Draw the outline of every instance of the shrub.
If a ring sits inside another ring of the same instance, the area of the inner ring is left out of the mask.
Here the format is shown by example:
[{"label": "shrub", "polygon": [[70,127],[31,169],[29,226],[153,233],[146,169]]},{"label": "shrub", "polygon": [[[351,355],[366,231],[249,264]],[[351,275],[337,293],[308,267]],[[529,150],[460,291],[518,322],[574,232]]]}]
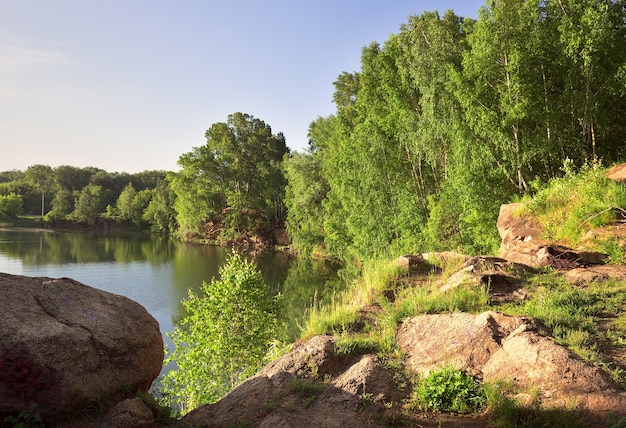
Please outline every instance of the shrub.
[{"label": "shrub", "polygon": [[470,375],[460,370],[450,367],[446,367],[441,370],[431,372],[428,377],[423,380],[419,383],[416,391],[419,400],[425,409],[438,412],[446,412],[466,414],[478,411],[482,409],[486,401],[484,391],[478,382]]},{"label": "shrub", "polygon": [[23,209],[22,196],[12,193],[8,195],[0,195],[0,218],[16,218],[22,213]]},{"label": "shrub", "polygon": [[261,274],[253,263],[245,260],[234,252],[220,270],[220,280],[214,280],[209,284],[204,282],[201,288],[202,294],[198,295],[190,290],[188,299],[183,301],[187,315],[169,335],[176,347],[165,362],[175,362],[179,369],[170,371],[163,379],[162,395],[184,413],[204,404],[215,402],[235,386],[256,372],[262,365],[270,344],[281,332],[278,321],[276,299],[271,296]]}]

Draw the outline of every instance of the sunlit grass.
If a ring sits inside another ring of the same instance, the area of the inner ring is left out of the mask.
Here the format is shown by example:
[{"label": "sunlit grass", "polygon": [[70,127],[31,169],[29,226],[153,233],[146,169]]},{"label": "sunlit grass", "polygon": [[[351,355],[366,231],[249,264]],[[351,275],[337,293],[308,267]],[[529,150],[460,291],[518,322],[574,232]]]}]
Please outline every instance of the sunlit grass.
[{"label": "sunlit grass", "polygon": [[[524,278],[525,300],[490,306],[489,286],[460,286],[445,292],[439,290],[440,283],[459,270],[465,260],[465,256],[445,257],[435,257],[429,260],[437,269],[415,281],[406,269],[394,265],[391,257],[377,259],[363,265],[359,275],[345,292],[335,295],[331,301],[312,306],[303,338],[317,334],[334,334],[338,337],[337,348],[339,353],[346,355],[376,353],[384,360],[402,366],[402,358],[395,342],[396,327],[408,318],[425,314],[465,312],[476,313],[491,310],[535,319],[541,332],[552,336],[556,342],[607,373],[626,390],[626,371],[603,353],[604,346],[616,347],[626,352],[626,281],[613,280],[576,287],[564,279],[562,273],[547,268]],[[626,188],[604,179],[604,169],[598,166],[587,166],[578,174],[567,170],[564,177],[537,191],[534,197],[522,198],[528,212],[546,228],[546,237],[575,245],[588,229],[614,223],[616,210],[626,209]],[[499,427],[530,426],[585,426],[584,418],[574,403],[564,408],[546,408],[537,392],[529,391],[513,391],[511,385],[500,383],[484,385],[490,426]],[[610,238],[594,243],[610,257],[611,263],[624,264],[626,250],[619,241]],[[404,373],[405,378],[416,384],[421,380]]]},{"label": "sunlit grass", "polygon": [[[571,403],[566,407],[546,407],[542,404],[539,393],[535,390],[523,391],[515,388],[512,382],[508,381],[483,384],[489,416],[488,427],[501,428],[534,427],[583,427],[587,425],[584,416],[577,408],[575,403]],[[515,397],[528,397],[523,403]]]},{"label": "sunlit grass", "polygon": [[358,326],[360,305],[350,301],[349,296],[351,291],[344,291],[332,295],[329,301],[323,302],[319,302],[316,295],[312,304],[306,311],[306,323],[303,327],[301,337],[307,339],[316,335],[334,334],[338,335],[347,332],[354,331]]},{"label": "sunlit grass", "polygon": [[41,216],[30,215],[26,216],[27,215],[14,218],[4,218],[0,220],[0,227],[11,228],[36,228],[44,226],[41,220]]},{"label": "sunlit grass", "polygon": [[575,288],[555,274],[536,275],[532,280],[534,287],[526,301],[507,305],[499,309],[511,314],[532,317],[545,325],[554,338],[556,343],[566,347],[585,360],[607,371],[616,382],[626,388],[626,372],[610,364],[598,349],[598,341],[605,338],[614,346],[626,346],[626,315],[624,311],[626,299],[626,281],[607,281],[600,284],[592,283],[582,288]]},{"label": "sunlit grass", "polygon": [[545,237],[571,245],[578,244],[582,236],[590,229],[614,223],[616,219],[616,209],[626,210],[626,187],[609,179],[604,176],[606,169],[598,164],[584,166],[579,172],[573,171],[571,165],[566,162],[564,168],[565,173],[563,177],[551,180],[547,186],[537,184],[535,194],[531,196],[525,196],[521,201],[545,229]]}]

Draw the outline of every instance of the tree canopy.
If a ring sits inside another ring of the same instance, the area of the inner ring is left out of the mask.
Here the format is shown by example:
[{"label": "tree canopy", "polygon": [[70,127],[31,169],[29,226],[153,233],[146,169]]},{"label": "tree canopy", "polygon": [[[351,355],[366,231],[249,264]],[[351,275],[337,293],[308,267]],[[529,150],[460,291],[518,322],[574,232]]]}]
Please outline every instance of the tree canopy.
[{"label": "tree canopy", "polygon": [[347,260],[370,258],[380,252],[423,251],[445,247],[472,253],[495,253],[499,240],[495,226],[499,205],[522,193],[533,192],[533,183],[562,175],[563,162],[568,158],[576,166],[597,162],[613,163],[626,157],[626,128],[619,115],[626,112],[626,6],[623,0],[577,1],[493,0],[480,9],[477,20],[459,17],[452,12],[428,12],[412,17],[382,44],[373,43],[363,48],[360,71],[340,74],[335,83],[335,114],[313,121],[309,130],[310,150],[286,160],[288,228],[296,246],[306,251],[315,246]]},{"label": "tree canopy", "polygon": [[203,226],[218,215],[224,223],[223,237],[230,237],[249,230],[268,228],[272,222],[283,220],[285,215],[283,204],[285,181],[281,166],[284,155],[288,153],[285,138],[281,133],[274,135],[270,126],[248,114],[234,113],[226,121],[213,124],[206,132],[206,144],[182,155],[178,162],[182,170],[172,177],[172,186],[177,197],[176,202],[177,219],[183,235],[201,234]]}]

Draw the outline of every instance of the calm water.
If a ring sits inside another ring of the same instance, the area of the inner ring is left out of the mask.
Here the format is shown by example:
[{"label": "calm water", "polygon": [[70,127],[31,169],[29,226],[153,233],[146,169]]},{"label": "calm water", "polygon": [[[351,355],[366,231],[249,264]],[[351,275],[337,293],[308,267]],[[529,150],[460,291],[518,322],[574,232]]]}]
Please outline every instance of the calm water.
[{"label": "calm water", "polygon": [[[68,277],[96,288],[126,296],[140,303],[158,320],[162,333],[172,330],[182,311],[181,300],[187,297],[189,289],[198,290],[203,281],[209,282],[218,275],[218,268],[226,259],[229,250],[217,247],[187,244],[155,236],[115,236],[108,234],[32,231],[0,230],[0,272],[30,276],[42,276],[55,278]],[[283,314],[289,325],[292,338],[298,334],[296,324],[301,323],[304,308],[310,304],[315,294],[324,295],[324,284],[335,276],[333,270],[311,262],[291,261],[285,253],[267,252],[255,259],[273,293],[283,292]]]}]

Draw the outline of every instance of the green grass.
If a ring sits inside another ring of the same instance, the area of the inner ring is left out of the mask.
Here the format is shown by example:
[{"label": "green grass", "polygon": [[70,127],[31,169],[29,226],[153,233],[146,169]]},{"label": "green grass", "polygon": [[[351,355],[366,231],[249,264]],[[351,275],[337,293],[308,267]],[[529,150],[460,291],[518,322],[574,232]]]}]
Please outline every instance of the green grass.
[{"label": "green grass", "polygon": [[382,350],[380,341],[373,335],[368,334],[366,335],[347,335],[345,334],[340,336],[335,344],[335,353],[338,355],[350,356],[374,353],[378,353]]},{"label": "green grass", "polygon": [[[537,428],[545,427],[582,428],[586,426],[586,421],[583,414],[575,408],[574,403],[568,408],[545,407],[542,404],[537,391],[518,391],[511,382],[503,381],[504,382],[488,383],[483,385],[489,421],[488,426],[494,428],[516,428],[520,427]],[[528,398],[523,403],[513,397],[522,395]]]},{"label": "green grass", "polygon": [[487,287],[456,287],[447,292],[440,292],[434,287],[428,287],[419,287],[407,288],[400,293],[393,310],[397,321],[402,321],[407,317],[425,314],[464,312],[476,313],[484,310],[488,308],[489,295]]},{"label": "green grass", "polygon": [[333,334],[338,335],[355,331],[359,328],[360,322],[359,317],[358,306],[350,303],[348,292],[341,292],[333,295],[329,302],[318,302],[316,293],[313,303],[307,310],[305,316],[307,320],[302,332],[301,337],[305,339],[318,335]]},{"label": "green grass", "polygon": [[460,370],[450,367],[446,367],[440,370],[431,372],[427,377],[419,382],[414,391],[414,395],[415,405],[424,410],[439,412],[462,414],[475,413],[483,409],[486,403],[486,398],[485,393],[480,383],[470,375]]},{"label": "green grass", "polygon": [[626,210],[626,186],[607,179],[604,175],[606,169],[598,164],[584,166],[580,171],[576,172],[566,163],[564,169],[565,173],[563,177],[551,180],[548,184],[535,184],[535,194],[522,197],[521,202],[525,204],[532,215],[545,229],[545,235],[547,239],[556,240],[574,246],[578,244],[581,238],[588,230],[602,226],[614,223],[616,219],[616,210]]},{"label": "green grass", "polygon": [[527,300],[520,303],[507,305],[498,309],[511,314],[531,317],[539,321],[548,328],[554,338],[555,342],[568,348],[584,359],[606,370],[622,387],[626,388],[626,372],[609,364],[597,348],[600,340],[606,340],[613,346],[626,347],[626,281],[618,281],[612,280],[601,283],[592,283],[582,288],[573,288],[570,284],[555,273],[536,275],[531,280],[531,292]]},{"label": "green grass", "polygon": [[[556,343],[566,347],[587,361],[606,371],[619,384],[626,390],[626,371],[601,352],[608,346],[616,348],[616,352],[626,353],[626,281],[613,280],[576,287],[566,281],[561,273],[545,268],[536,274],[523,276],[526,298],[522,301],[494,306],[490,305],[489,286],[463,286],[444,292],[438,291],[438,285],[460,268],[464,259],[430,260],[439,269],[416,283],[405,269],[397,268],[390,257],[363,263],[360,276],[353,281],[348,289],[324,304],[317,303],[311,308],[309,321],[302,335],[305,339],[315,334],[334,334],[338,336],[337,352],[347,355],[377,352],[383,362],[390,363],[405,385],[417,385],[409,407],[448,412],[475,412],[484,407],[488,408],[489,426],[500,427],[586,426],[583,415],[572,402],[569,407],[545,407],[536,391],[513,391],[511,386],[504,383],[480,386],[485,394],[480,405],[465,407],[449,403],[471,389],[471,383],[459,373],[434,374],[430,380],[420,380],[402,370],[403,359],[395,343],[395,335],[398,325],[410,317],[426,314],[463,312],[476,313],[491,310],[532,318],[543,333],[552,335]],[[615,213],[626,208],[626,186],[607,180],[601,166],[585,166],[578,174],[565,167],[565,176],[543,186],[535,185],[535,195],[521,198],[526,207],[522,215],[532,215],[545,229],[547,238],[560,240],[567,245],[577,245],[588,230],[616,222]],[[626,246],[610,236],[594,242],[595,248],[609,255],[612,264],[626,263]],[[611,422],[611,427],[626,427],[626,417]],[[531,399],[518,401],[519,394]]]},{"label": "green grass", "polygon": [[0,227],[5,228],[40,228],[45,226],[40,216],[21,216],[16,218],[6,218],[0,219]]}]

